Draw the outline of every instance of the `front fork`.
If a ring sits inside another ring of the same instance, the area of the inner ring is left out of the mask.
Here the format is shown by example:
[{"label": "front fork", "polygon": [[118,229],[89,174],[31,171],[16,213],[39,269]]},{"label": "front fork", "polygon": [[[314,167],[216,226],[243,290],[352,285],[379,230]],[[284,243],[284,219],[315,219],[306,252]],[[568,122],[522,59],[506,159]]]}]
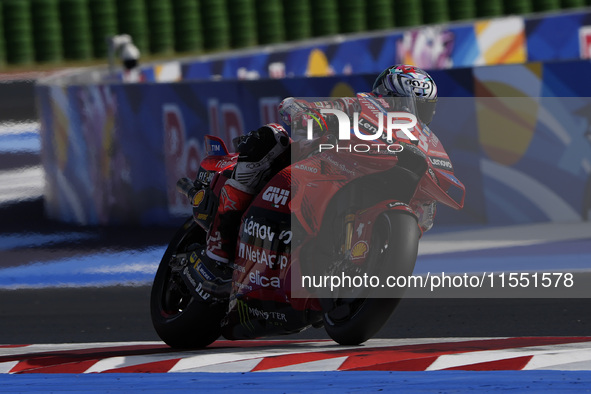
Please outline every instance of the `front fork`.
[{"label": "front fork", "polygon": [[207,258],[203,252],[203,247],[198,249],[184,253],[180,253],[173,255],[169,263],[172,272],[180,276],[187,288],[191,291],[192,295],[205,301],[218,301],[227,299],[231,290],[232,282],[220,279],[223,273],[219,272],[221,269],[215,266],[208,267],[203,263],[202,259]]},{"label": "front fork", "polygon": [[354,225],[357,217],[355,213],[350,213],[345,216],[345,237],[343,245],[341,247],[341,253],[346,255],[350,254],[351,249],[352,245]]},{"label": "front fork", "polygon": [[202,177],[208,181],[202,181],[200,177],[194,181],[188,178],[182,178],[177,181],[177,190],[182,194],[187,197],[192,206],[193,216],[194,221],[204,230],[208,232],[213,221],[217,211],[220,193],[222,188],[231,176],[231,170],[220,172],[207,171],[200,167],[200,174],[213,174]]},{"label": "front fork", "polygon": [[[224,280],[228,267],[222,267],[205,255],[205,246],[196,244],[195,248],[184,253],[178,253],[172,257],[169,263],[172,271],[177,273],[194,296],[205,301],[222,301],[228,298],[232,285],[231,280]],[[198,181],[194,182],[188,178],[182,178],[177,181],[177,190],[188,198],[192,206],[194,222],[204,230],[208,232],[217,210],[219,189],[224,184],[225,180],[220,181],[220,174],[216,173],[211,183],[207,184]]]}]

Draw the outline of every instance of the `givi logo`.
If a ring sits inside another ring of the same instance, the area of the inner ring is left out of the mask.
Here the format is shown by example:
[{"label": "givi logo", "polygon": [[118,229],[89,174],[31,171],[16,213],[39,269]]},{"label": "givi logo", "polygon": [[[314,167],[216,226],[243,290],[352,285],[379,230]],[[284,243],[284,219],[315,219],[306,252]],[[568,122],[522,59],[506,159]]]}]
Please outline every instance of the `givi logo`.
[{"label": "givi logo", "polygon": [[270,202],[276,207],[282,206],[286,204],[290,193],[290,191],[283,189],[277,188],[279,187],[269,186],[263,194],[262,199],[266,201]]}]

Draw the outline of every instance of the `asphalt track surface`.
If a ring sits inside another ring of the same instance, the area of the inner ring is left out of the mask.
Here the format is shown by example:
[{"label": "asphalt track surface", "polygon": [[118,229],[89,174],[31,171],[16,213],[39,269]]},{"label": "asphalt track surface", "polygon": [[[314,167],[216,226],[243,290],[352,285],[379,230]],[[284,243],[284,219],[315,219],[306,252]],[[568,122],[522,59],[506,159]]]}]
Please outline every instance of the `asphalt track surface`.
[{"label": "asphalt track surface", "polygon": [[[7,344],[52,343],[159,340],[152,327],[148,310],[150,288],[144,286],[72,289],[6,290],[0,292],[0,342]],[[591,302],[587,299],[517,299],[405,299],[377,336],[381,338],[493,337],[530,336],[586,336],[591,332]],[[290,335],[288,339],[317,339],[328,338],[322,329],[310,329],[296,335]]]}]

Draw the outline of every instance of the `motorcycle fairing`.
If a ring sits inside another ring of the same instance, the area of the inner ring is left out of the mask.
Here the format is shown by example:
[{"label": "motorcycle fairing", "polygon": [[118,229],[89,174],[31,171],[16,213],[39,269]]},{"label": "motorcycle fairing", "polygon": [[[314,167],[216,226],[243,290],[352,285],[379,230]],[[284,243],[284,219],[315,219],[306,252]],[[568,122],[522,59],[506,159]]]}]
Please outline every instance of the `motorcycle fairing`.
[{"label": "motorcycle fairing", "polygon": [[209,155],[201,162],[201,166],[200,170],[220,172],[232,168],[236,163],[238,158],[238,154],[218,155]]},{"label": "motorcycle fairing", "polygon": [[[456,210],[463,207],[465,195],[465,186],[455,177],[452,164],[446,151],[437,136],[430,130],[428,126],[424,125],[417,134],[419,141],[418,148],[422,150],[427,157],[428,170],[431,176],[422,178],[415,196],[420,200],[436,200]],[[461,194],[457,201],[448,193],[451,189],[457,189],[456,192]],[[420,198],[422,193],[424,198]]]},{"label": "motorcycle fairing", "polygon": [[360,177],[392,168],[397,162],[396,156],[372,156],[371,160],[367,160],[367,155],[357,155],[351,154],[350,159],[344,160],[342,155],[335,154],[331,152],[323,152],[305,159],[292,165],[291,192],[292,199],[291,206],[292,213],[310,236],[314,236],[319,232],[326,208],[336,193],[345,185]]},{"label": "motorcycle fairing", "polygon": [[272,301],[260,300],[250,298],[247,302],[241,298],[233,298],[230,302],[229,311],[222,322],[222,335],[227,339],[250,339],[263,336],[276,335],[284,335],[296,333],[301,331],[310,325],[318,323],[322,320],[322,315],[319,311],[303,310],[295,310],[290,304]]},{"label": "motorcycle fairing", "polygon": [[[320,306],[312,296],[292,298],[291,276],[301,276],[300,257],[300,245],[315,237],[319,230],[326,206],[344,185],[359,177],[376,171],[375,157],[368,166],[360,162],[354,168],[330,153],[326,153],[313,156],[292,165],[282,171],[271,180],[254,200],[242,218],[235,257],[232,299],[239,299],[248,305],[259,300],[271,300],[277,303],[289,305],[292,310],[321,310]],[[404,209],[413,213],[408,205],[397,206],[398,200],[385,200],[367,210],[360,220],[365,220],[368,229],[355,238],[355,242],[368,244],[371,236],[370,224],[380,212],[390,209]],[[387,158],[388,165],[396,161],[395,157],[391,156]],[[296,234],[291,234],[298,225],[303,229]],[[238,312],[231,308],[230,313]],[[360,263],[365,256],[360,256]],[[313,197],[321,195],[320,199]],[[239,323],[241,319],[234,319]],[[384,165],[377,167],[383,169]]]},{"label": "motorcycle fairing", "polygon": [[234,262],[233,285],[227,317],[224,322],[223,334],[227,339],[252,338],[264,335],[293,333],[320,320],[319,308],[308,308],[307,303],[296,309],[290,301],[292,267],[292,246],[297,244],[292,233],[290,208],[291,204],[291,166],[276,174],[255,198],[242,217]]},{"label": "motorcycle fairing", "polygon": [[[415,142],[410,141],[404,133],[397,131],[394,137],[408,148],[415,144],[426,156],[429,167],[436,174],[437,180],[433,182],[426,180],[421,182],[417,197],[424,202],[438,200],[454,209],[462,209],[465,196],[465,186],[453,175],[453,167],[448,155],[438,137],[432,132],[428,126],[419,122],[411,130],[412,134],[419,139]],[[360,125],[364,125],[364,120],[373,124],[375,130],[377,130],[377,116],[381,116],[388,111],[393,109],[387,99],[372,97],[365,94],[359,94],[358,98],[361,106]],[[458,198],[459,202],[446,193],[451,188],[456,188],[461,197]],[[420,196],[422,192],[425,196]]]},{"label": "motorcycle fairing", "polygon": [[235,154],[231,155],[220,155],[208,156],[203,160],[195,181],[194,180],[195,187],[199,189],[191,202],[192,206],[193,217],[196,223],[206,231],[208,231],[216,211],[219,199],[221,189],[225,183],[230,177],[232,168],[235,166],[238,155]]},{"label": "motorcycle fairing", "polygon": [[205,143],[206,151],[208,156],[228,156],[229,152],[223,140],[219,137],[210,135],[205,135]]},{"label": "motorcycle fairing", "polygon": [[254,199],[242,217],[235,254],[234,286],[233,295],[242,296],[247,294],[251,297],[268,299],[280,302],[287,301],[284,284],[289,268],[292,239],[290,205],[291,190],[290,186],[291,174],[290,168],[278,172]]}]

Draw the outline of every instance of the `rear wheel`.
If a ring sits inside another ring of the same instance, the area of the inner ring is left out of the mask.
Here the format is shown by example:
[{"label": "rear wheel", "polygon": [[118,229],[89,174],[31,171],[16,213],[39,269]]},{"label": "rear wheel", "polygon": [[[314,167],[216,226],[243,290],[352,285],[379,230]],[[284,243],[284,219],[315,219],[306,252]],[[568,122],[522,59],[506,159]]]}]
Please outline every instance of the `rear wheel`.
[{"label": "rear wheel", "polygon": [[170,243],[161,261],[154,280],[151,293],[151,314],[153,325],[160,338],[167,344],[174,348],[202,348],[214,342],[221,334],[220,322],[226,312],[226,304],[219,302],[207,302],[193,297],[191,293],[180,276],[180,266],[175,264],[174,256],[190,251],[205,242],[205,232],[190,219],[179,230]]},{"label": "rear wheel", "polygon": [[[373,337],[383,326],[389,318],[400,301],[400,291],[390,298],[371,298],[370,289],[363,288],[347,293],[337,293],[331,298],[322,299],[324,327],[331,338],[342,345],[357,345]],[[377,219],[373,228],[369,254],[363,270],[368,276],[375,275],[379,276],[382,283],[388,275],[407,276],[412,274],[416,260],[420,233],[415,217],[402,211],[389,211],[381,214]],[[358,266],[352,268],[358,270]]]}]

